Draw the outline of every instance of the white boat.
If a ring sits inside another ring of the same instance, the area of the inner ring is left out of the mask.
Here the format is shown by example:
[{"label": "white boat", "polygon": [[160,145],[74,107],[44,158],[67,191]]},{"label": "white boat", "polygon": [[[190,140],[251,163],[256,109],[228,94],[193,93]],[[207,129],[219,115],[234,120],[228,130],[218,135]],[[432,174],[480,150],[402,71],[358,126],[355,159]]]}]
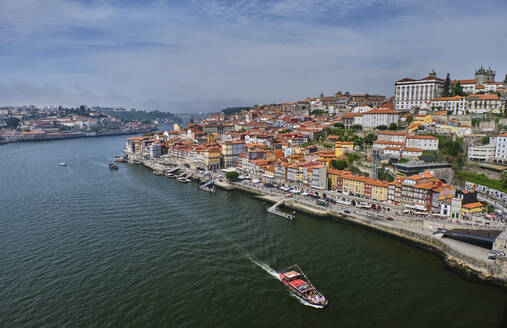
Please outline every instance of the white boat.
[{"label": "white boat", "polygon": [[62,166],[67,166],[67,163],[63,162],[60,162],[59,165]]}]

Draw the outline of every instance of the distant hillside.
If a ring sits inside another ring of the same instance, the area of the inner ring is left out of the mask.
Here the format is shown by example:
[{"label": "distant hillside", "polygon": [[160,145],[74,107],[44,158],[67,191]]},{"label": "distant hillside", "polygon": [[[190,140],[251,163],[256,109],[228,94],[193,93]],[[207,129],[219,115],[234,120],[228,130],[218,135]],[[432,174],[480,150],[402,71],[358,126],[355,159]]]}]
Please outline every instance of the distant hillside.
[{"label": "distant hillside", "polygon": [[147,112],[143,111],[137,111],[133,112],[129,111],[107,111],[107,114],[115,118],[123,120],[159,120],[163,119],[172,120],[175,122],[179,122],[182,120],[173,114],[168,112],[154,111]]},{"label": "distant hillside", "polygon": [[226,116],[228,116],[239,113],[240,112],[243,110],[247,110],[251,108],[252,107],[227,107],[229,108],[222,109],[221,112]]}]

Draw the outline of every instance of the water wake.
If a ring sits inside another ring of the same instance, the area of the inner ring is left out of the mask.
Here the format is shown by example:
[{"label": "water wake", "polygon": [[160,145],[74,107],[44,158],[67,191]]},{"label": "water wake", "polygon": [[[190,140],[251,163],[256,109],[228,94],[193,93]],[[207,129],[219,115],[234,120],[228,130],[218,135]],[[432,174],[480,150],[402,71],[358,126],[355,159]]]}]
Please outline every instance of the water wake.
[{"label": "water wake", "polygon": [[306,306],[313,307],[313,308],[317,308],[321,309],[322,307],[323,306],[318,306],[310,303],[302,299],[291,293],[288,294],[293,297],[294,298],[295,298],[302,304]]},{"label": "water wake", "polygon": [[256,259],[250,256],[249,255],[249,260],[261,268],[269,274],[274,278],[280,281],[281,281],[281,279],[278,273],[268,265],[259,260]]}]

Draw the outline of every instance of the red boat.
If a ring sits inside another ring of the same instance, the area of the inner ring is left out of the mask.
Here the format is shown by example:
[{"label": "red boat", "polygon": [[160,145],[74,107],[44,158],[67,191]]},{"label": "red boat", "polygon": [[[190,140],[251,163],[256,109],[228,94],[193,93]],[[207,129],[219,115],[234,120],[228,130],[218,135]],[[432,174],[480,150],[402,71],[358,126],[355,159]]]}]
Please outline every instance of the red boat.
[{"label": "red boat", "polygon": [[317,290],[300,268],[297,264],[290,267],[279,272],[278,273],[284,286],[293,294],[299,298],[313,306],[320,308],[325,308],[328,304],[327,299],[319,292]]}]

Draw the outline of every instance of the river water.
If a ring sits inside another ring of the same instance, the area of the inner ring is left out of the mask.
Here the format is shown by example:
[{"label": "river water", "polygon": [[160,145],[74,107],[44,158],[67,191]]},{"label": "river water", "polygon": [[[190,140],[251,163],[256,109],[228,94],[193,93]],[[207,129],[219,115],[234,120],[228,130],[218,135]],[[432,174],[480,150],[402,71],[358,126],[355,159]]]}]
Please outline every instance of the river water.
[{"label": "river water", "polygon": [[[297,221],[292,223],[266,212],[267,204],[241,192],[218,191],[213,195],[198,190],[196,183],[182,184],[172,179],[153,175],[148,169],[121,164],[118,172],[107,169],[114,155],[122,152],[125,136],[8,144],[0,148],[0,327],[332,327],[506,327],[507,293],[500,288],[466,280],[446,268],[438,257],[398,240],[357,227],[298,214]],[[307,307],[289,295],[273,275],[274,270],[295,264],[299,264],[319,290],[330,300],[330,306],[324,310]],[[68,167],[60,167],[58,162],[68,162]]]}]

